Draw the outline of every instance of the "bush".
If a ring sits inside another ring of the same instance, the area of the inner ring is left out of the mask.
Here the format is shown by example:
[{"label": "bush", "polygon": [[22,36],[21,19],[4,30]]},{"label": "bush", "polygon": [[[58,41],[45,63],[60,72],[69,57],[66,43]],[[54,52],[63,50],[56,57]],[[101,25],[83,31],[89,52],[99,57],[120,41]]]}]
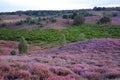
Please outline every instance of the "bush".
[{"label": "bush", "polygon": [[14,24],[18,25],[22,25],[22,21],[18,21]]},{"label": "bush", "polygon": [[106,17],[102,17],[99,21],[98,19],[97,24],[107,24],[111,22],[111,19],[110,18],[105,16]]},{"label": "bush", "polygon": [[9,53],[12,55],[16,55],[16,51],[14,50],[13,50]]},{"label": "bush", "polygon": [[68,19],[68,15],[63,15],[63,17],[62,15],[63,19]]},{"label": "bush", "polygon": [[71,17],[71,19],[74,19],[78,14],[75,12],[74,12]]},{"label": "bush", "polygon": [[6,27],[8,25],[6,23],[2,23],[0,26],[2,27]]},{"label": "bush", "polygon": [[39,22],[43,21],[41,17],[39,17],[38,19],[38,23]]},{"label": "bush", "polygon": [[25,37],[21,37],[20,41],[18,46],[19,54],[28,53],[28,46],[27,41],[23,38]]},{"label": "bush", "polygon": [[74,19],[74,23],[72,24],[76,25],[80,25],[84,24],[85,20],[84,16],[82,15],[77,15]]},{"label": "bush", "polygon": [[51,17],[50,20],[52,23],[56,22],[56,19],[53,17]]},{"label": "bush", "polygon": [[30,18],[32,17],[27,17],[26,20],[27,23],[30,24],[36,24],[37,22],[37,20],[35,19]]},{"label": "bush", "polygon": [[63,33],[59,40],[60,47],[61,46],[65,46],[63,45],[67,44],[65,35]]},{"label": "bush", "polygon": [[114,12],[112,13],[112,17],[114,17],[118,16],[118,13]]}]

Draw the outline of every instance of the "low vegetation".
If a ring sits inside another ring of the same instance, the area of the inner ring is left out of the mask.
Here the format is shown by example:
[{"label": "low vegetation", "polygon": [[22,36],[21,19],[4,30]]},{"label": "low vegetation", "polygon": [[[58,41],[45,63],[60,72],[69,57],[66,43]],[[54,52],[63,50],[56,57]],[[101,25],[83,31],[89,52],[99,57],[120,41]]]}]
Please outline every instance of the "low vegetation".
[{"label": "low vegetation", "polygon": [[93,24],[83,24],[85,25],[77,26],[72,26],[67,28],[60,31],[53,29],[49,29],[41,30],[43,29],[28,30],[12,29],[0,29],[0,38],[1,40],[5,40],[20,41],[18,40],[22,37],[20,36],[24,36],[25,39],[30,43],[35,43],[50,42],[58,41],[60,36],[62,35],[60,34],[65,34],[66,38],[67,41],[69,42],[73,42],[78,41],[79,35],[80,34],[82,33],[85,34],[87,39],[98,38],[120,38],[120,26],[105,25],[101,26]]}]

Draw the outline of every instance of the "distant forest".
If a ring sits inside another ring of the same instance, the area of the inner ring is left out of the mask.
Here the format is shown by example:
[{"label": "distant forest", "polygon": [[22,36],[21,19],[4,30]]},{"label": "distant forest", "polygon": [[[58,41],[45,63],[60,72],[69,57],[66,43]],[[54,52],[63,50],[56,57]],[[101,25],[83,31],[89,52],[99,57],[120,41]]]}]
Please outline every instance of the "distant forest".
[{"label": "distant forest", "polygon": [[72,10],[33,10],[23,11],[9,12],[1,12],[0,15],[4,15],[2,14],[7,15],[21,15],[19,16],[23,15],[34,16],[51,16],[56,15],[67,14],[76,13],[80,13],[86,15],[91,15],[86,12],[87,11],[92,11],[90,10],[97,11],[114,11],[112,10],[116,11],[120,11],[120,7],[95,7],[92,9],[86,9]]}]

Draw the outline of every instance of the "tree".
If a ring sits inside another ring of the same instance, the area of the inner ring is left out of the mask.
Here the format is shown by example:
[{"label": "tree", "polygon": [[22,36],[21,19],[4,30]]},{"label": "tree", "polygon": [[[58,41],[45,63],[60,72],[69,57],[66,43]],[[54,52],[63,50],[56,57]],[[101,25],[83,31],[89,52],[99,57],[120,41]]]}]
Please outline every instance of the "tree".
[{"label": "tree", "polygon": [[74,12],[71,17],[71,19],[74,19],[78,14],[75,12]]},{"label": "tree", "polygon": [[65,46],[63,45],[67,44],[65,35],[63,33],[62,35],[59,39],[59,45],[61,46]]},{"label": "tree", "polygon": [[108,17],[105,16],[103,17],[99,20],[98,19],[97,24],[107,24],[111,22],[111,19]]},{"label": "tree", "polygon": [[18,45],[19,54],[23,54],[26,53],[27,55],[28,51],[28,46],[27,42],[24,37],[21,37],[20,41]]},{"label": "tree", "polygon": [[76,25],[80,25],[84,24],[85,20],[84,16],[82,15],[77,15],[74,19],[74,20],[73,24]]}]

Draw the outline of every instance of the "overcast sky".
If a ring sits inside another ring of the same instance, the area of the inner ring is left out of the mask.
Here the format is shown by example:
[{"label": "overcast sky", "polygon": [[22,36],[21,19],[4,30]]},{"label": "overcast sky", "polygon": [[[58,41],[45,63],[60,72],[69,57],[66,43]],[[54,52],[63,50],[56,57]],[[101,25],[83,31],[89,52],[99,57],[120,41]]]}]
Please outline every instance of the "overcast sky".
[{"label": "overcast sky", "polygon": [[8,12],[22,10],[59,10],[74,9],[78,9],[93,8],[94,6],[98,6],[111,7],[109,6],[113,7],[117,6],[120,7],[120,0],[0,0],[0,12]]}]

